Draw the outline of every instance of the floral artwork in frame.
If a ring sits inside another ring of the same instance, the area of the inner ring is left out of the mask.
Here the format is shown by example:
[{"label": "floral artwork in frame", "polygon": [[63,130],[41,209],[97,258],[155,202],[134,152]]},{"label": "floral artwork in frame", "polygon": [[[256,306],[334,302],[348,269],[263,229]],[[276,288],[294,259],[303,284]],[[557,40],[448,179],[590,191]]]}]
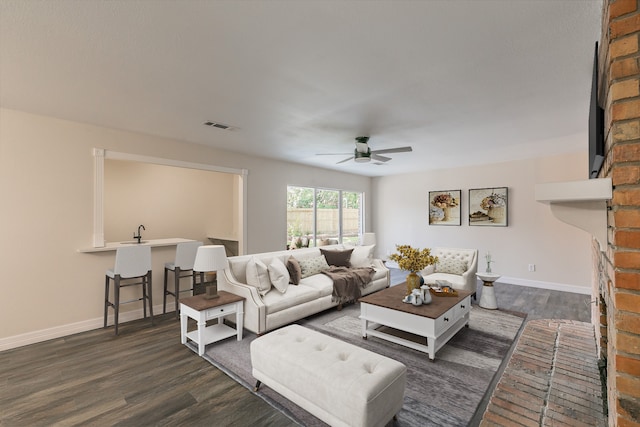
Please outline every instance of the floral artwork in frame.
[{"label": "floral artwork in frame", "polygon": [[469,226],[508,226],[508,187],[496,187],[494,188],[469,189]]},{"label": "floral artwork in frame", "polygon": [[461,190],[451,190],[447,191],[429,191],[429,204],[428,208],[429,222],[430,225],[461,225],[461,210],[460,206],[461,196]]}]

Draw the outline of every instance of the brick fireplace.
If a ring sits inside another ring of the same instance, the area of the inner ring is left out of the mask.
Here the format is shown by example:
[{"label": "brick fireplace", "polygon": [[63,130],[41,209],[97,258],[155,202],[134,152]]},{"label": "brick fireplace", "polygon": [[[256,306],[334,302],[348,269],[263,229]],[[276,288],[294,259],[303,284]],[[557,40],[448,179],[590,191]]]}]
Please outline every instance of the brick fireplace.
[{"label": "brick fireplace", "polygon": [[605,252],[600,251],[594,240],[594,269],[597,276],[594,281],[593,300],[598,302],[594,318],[602,362],[606,362],[606,384],[610,426],[640,426],[640,8],[637,0],[604,0],[603,9],[602,34],[599,46],[600,70],[599,93],[600,104],[605,110],[606,155],[600,177],[611,177],[613,186],[613,197],[608,203],[608,240]]}]

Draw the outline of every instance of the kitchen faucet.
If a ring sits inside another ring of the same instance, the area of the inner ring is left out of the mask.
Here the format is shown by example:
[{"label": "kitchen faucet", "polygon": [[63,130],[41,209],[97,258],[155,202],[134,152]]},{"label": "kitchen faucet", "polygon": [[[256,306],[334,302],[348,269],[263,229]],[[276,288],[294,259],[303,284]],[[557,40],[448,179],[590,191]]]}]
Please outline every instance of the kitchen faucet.
[{"label": "kitchen faucet", "polygon": [[141,232],[141,228],[146,231],[146,229],[143,224],[139,225],[137,232],[137,236],[134,232],[133,238],[136,239],[137,239],[139,245],[141,242],[141,237],[142,239]]}]

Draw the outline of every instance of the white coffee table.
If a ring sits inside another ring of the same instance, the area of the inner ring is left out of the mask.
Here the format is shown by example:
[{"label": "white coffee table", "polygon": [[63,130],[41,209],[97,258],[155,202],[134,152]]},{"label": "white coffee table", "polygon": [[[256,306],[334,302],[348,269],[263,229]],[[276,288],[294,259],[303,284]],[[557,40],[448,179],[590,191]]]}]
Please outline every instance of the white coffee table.
[{"label": "white coffee table", "polygon": [[[238,341],[242,340],[243,332],[243,306],[244,298],[224,291],[218,291],[219,297],[214,299],[205,299],[203,294],[180,299],[181,337],[181,343],[186,345],[189,339],[198,345],[198,355],[203,356],[206,345],[236,335]],[[236,329],[223,324],[223,317],[235,313],[236,321]],[[197,329],[187,333],[188,317],[197,321]],[[217,324],[207,326],[206,321],[217,319]]]},{"label": "white coffee table", "polygon": [[476,273],[478,278],[483,281],[483,286],[481,298],[479,304],[480,307],[487,309],[497,309],[497,302],[495,294],[495,290],[493,284],[500,276],[499,274],[484,272],[486,273]]},{"label": "white coffee table", "polygon": [[[471,302],[470,297],[472,293],[465,291],[458,291],[458,296],[454,297],[433,296],[431,304],[416,306],[401,302],[406,292],[406,285],[400,284],[372,294],[359,299],[361,309],[362,335],[365,339],[370,335],[427,353],[430,360],[434,361],[436,352],[452,338],[459,330],[468,325]],[[425,343],[412,341],[387,332],[380,326],[385,326],[425,338]]]}]

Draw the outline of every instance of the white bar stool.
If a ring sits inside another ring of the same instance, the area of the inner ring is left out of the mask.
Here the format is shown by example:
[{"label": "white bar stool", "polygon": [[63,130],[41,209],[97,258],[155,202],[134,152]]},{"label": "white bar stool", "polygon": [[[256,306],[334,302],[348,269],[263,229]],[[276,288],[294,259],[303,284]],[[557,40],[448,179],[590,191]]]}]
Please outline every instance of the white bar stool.
[{"label": "white bar stool", "polygon": [[[142,245],[122,246],[116,250],[115,267],[106,271],[105,292],[104,323],[104,328],[107,328],[107,314],[109,306],[114,309],[114,316],[115,334],[118,335],[118,328],[119,306],[123,304],[142,300],[144,317],[147,318],[146,304],[148,301],[151,320],[151,324],[154,326],[152,302],[152,280],[151,247]],[[120,302],[120,288],[135,285],[142,285],[142,298]],[[109,299],[109,290],[111,278],[114,282],[114,299],[112,303]],[[129,282],[129,279],[139,279],[142,281]],[[122,283],[123,279],[127,282]]]},{"label": "white bar stool", "polygon": [[[165,263],[164,272],[164,285],[163,308],[163,314],[166,313],[167,295],[172,295],[175,300],[175,309],[176,317],[179,317],[179,292],[194,291],[196,280],[196,274],[193,270],[195,260],[198,247],[202,246],[203,242],[187,242],[185,243],[179,243],[176,247],[175,261],[172,263]],[[189,289],[180,290],[180,278],[191,277],[192,283]],[[174,287],[173,292],[168,290],[168,274],[170,270],[174,273]]]}]

